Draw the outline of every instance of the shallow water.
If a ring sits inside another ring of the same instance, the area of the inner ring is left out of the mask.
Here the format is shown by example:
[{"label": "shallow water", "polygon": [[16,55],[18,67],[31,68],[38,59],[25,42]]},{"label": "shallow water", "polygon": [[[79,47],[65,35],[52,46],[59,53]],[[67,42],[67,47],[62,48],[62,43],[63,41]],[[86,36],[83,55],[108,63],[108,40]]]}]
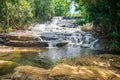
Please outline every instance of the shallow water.
[{"label": "shallow water", "polygon": [[76,46],[77,45],[73,46],[69,46],[59,47],[55,47],[39,48],[32,48],[22,47],[24,48],[17,47],[13,48],[15,47],[7,47],[1,48],[0,53],[0,60],[4,60],[11,61],[24,65],[29,65],[41,67],[45,68],[49,68],[55,63],[60,60],[64,58],[70,58],[83,57],[88,55],[95,54],[99,53],[99,51],[90,49],[91,48],[81,48],[80,46]]},{"label": "shallow water", "polygon": [[40,60],[46,63],[53,62],[55,62],[61,59],[66,58],[74,58],[79,57],[77,58],[89,55],[96,54],[98,53],[97,50],[93,50],[89,48],[82,48],[78,46],[71,46],[69,47],[63,47],[59,48],[55,47],[51,48],[48,48],[48,50],[38,53],[38,56],[35,58],[38,60]]},{"label": "shallow water", "polygon": [[[76,46],[67,46],[63,47],[59,47],[61,48],[55,47],[41,48],[40,47],[38,51],[38,48],[32,48],[34,49],[25,47],[23,48],[17,48],[13,50],[13,48],[8,49],[8,47],[3,49],[4,50],[0,51],[0,60],[4,60],[11,61],[18,63],[22,65],[29,65],[41,67],[45,68],[49,68],[53,66],[54,63],[64,58],[72,58],[81,57],[93,54],[97,54],[98,52],[94,50],[92,50],[88,48],[83,48]],[[5,52],[7,48],[7,50],[9,51]]]}]

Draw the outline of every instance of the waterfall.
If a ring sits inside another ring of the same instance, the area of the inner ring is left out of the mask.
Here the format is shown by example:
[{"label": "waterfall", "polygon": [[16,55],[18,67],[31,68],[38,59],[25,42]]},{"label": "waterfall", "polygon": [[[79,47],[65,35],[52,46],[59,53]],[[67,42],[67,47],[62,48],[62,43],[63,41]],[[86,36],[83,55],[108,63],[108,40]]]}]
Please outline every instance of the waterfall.
[{"label": "waterfall", "polygon": [[74,14],[76,9],[75,6],[75,2],[73,0],[70,5],[70,14]]},{"label": "waterfall", "polygon": [[29,30],[30,30],[42,40],[40,41],[47,42],[48,42],[49,47],[47,47],[47,51],[41,52],[40,52],[36,58],[38,60],[48,63],[52,61],[53,62],[54,62],[60,59],[65,58],[70,58],[79,57],[85,55],[92,54],[93,52],[92,50],[100,49],[98,48],[100,47],[98,41],[99,43],[99,39],[95,38],[93,35],[88,32],[80,31],[82,30],[78,27],[73,27],[76,26],[75,23],[75,18],[63,17],[55,17],[49,21],[47,21],[41,24],[37,24],[29,28]]},{"label": "waterfall", "polygon": [[98,39],[94,38],[95,37],[91,34],[87,32],[81,31],[79,28],[75,27],[77,28],[72,27],[75,26],[74,21],[75,23],[75,19],[69,19],[62,17],[53,17],[55,18],[51,19],[51,21],[48,21],[42,24],[36,24],[35,26],[31,27],[31,30],[34,32],[40,37],[41,41],[47,41],[49,45],[49,47],[57,47],[55,46],[59,43],[68,42],[68,46],[69,44],[72,45],[72,44],[75,45],[83,47],[92,48],[92,49],[96,47],[95,46],[98,41]]}]

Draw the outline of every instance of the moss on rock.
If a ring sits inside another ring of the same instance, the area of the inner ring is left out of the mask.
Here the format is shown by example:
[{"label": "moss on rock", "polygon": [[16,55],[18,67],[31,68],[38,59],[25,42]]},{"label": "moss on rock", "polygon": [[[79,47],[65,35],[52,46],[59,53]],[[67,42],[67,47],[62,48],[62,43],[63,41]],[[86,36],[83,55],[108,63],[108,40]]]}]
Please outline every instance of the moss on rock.
[{"label": "moss on rock", "polygon": [[15,67],[17,67],[19,64],[9,61],[6,61],[0,60],[0,75],[3,75],[8,74],[13,72]]}]

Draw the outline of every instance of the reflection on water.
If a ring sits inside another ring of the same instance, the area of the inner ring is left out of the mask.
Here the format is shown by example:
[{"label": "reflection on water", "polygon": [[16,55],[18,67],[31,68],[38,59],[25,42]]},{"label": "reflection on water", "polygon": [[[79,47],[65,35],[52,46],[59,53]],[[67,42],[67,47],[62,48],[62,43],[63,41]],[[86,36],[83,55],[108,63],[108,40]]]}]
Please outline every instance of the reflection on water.
[{"label": "reflection on water", "polygon": [[[82,48],[79,46],[65,46],[67,47],[62,47],[60,48],[56,47],[40,48],[39,49],[40,50],[37,50],[38,48],[28,49],[30,48],[25,48],[21,49],[17,48],[16,50],[16,48],[13,50],[8,50],[11,52],[7,52],[9,51],[3,53],[3,50],[2,53],[0,51],[0,60],[4,60],[11,61],[24,65],[29,65],[41,67],[45,68],[49,68],[57,61],[64,58],[71,58],[82,57],[88,55],[93,54],[95,53],[96,55],[96,51],[94,51],[89,48]],[[5,50],[5,49],[6,48],[2,49]],[[37,51],[35,51],[36,49]]]},{"label": "reflection on water", "polygon": [[66,47],[58,48],[56,47],[50,48],[49,47],[47,51],[41,52],[39,54],[36,58],[38,60],[40,60],[47,63],[52,62],[57,62],[55,61],[59,60],[63,58],[69,58],[82,57],[87,55],[94,54],[97,52],[88,48],[82,48],[78,46],[69,46],[71,47]]}]

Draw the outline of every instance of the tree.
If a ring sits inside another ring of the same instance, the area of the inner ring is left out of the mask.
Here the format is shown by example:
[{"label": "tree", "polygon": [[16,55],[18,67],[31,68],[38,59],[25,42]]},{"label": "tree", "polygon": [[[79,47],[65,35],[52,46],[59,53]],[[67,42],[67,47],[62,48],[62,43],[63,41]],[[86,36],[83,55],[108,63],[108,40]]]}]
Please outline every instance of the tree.
[{"label": "tree", "polygon": [[106,36],[107,34],[106,38],[108,38],[112,45],[116,47],[119,46],[120,46],[120,1],[118,0],[74,0],[78,3],[82,13],[81,13],[84,18],[86,22],[91,22],[95,25],[93,26],[101,26],[102,29],[105,34]]},{"label": "tree", "polygon": [[66,0],[54,0],[54,5],[55,15],[58,16],[66,16],[67,15],[69,10],[70,2],[69,2]]}]

